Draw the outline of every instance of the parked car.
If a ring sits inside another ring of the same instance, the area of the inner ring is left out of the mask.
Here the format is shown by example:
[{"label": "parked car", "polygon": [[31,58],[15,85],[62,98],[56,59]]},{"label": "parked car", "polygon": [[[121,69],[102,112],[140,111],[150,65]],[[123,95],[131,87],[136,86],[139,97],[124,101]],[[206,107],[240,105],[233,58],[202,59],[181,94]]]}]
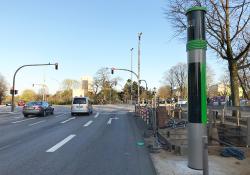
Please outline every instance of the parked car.
[{"label": "parked car", "polygon": [[21,99],[18,103],[18,106],[25,106],[25,102],[22,100]]},{"label": "parked car", "polygon": [[9,106],[13,105],[9,102],[8,102],[4,105]]},{"label": "parked car", "polygon": [[85,113],[89,115],[90,114],[93,112],[92,103],[88,97],[74,97],[72,101],[71,111],[71,115],[78,114],[83,114]]},{"label": "parked car", "polygon": [[178,101],[175,105],[176,110],[177,109],[181,109],[183,111],[187,111],[188,109],[188,105],[187,101],[183,100],[180,101]]},{"label": "parked car", "polygon": [[53,115],[54,113],[54,109],[48,102],[42,101],[31,101],[33,102],[28,102],[23,108],[23,113],[24,117],[28,117],[30,115],[34,115],[41,116],[45,117],[45,116],[50,114]]}]

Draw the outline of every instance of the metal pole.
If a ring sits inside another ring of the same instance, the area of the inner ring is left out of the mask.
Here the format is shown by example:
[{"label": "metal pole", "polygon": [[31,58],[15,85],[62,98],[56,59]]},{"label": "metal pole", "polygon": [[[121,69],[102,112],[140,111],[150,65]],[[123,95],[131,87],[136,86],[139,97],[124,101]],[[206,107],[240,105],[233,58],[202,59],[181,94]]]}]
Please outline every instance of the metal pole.
[{"label": "metal pole", "polygon": [[208,160],[208,140],[207,136],[203,136],[202,139],[203,143],[202,141],[203,145],[203,175],[209,175]]},{"label": "metal pole", "polygon": [[138,33],[138,106],[140,106],[140,44],[142,32]]},{"label": "metal pole", "polygon": [[58,63],[53,64],[49,63],[47,64],[32,64],[20,66],[15,72],[13,78],[13,82],[12,86],[13,90],[12,93],[12,101],[11,112],[14,112],[15,105],[14,101],[15,101],[14,97],[15,99],[15,81],[16,75],[19,70],[24,67],[37,66],[42,66],[55,65],[55,68],[57,71],[58,67]]},{"label": "metal pole", "polygon": [[112,103],[111,99],[112,95],[111,96],[112,91],[111,93],[112,89],[110,85],[110,105]]},{"label": "metal pole", "polygon": [[139,80],[141,81],[139,82],[144,81],[146,85],[146,90],[148,90],[148,86],[146,80]]},{"label": "metal pole", "polygon": [[133,64],[133,58],[132,60],[133,56],[133,48],[130,49],[131,53],[131,105],[133,100],[133,94],[132,96],[133,92],[133,80],[132,82],[133,77],[132,76],[133,66],[132,62]]},{"label": "metal pole", "polygon": [[189,120],[188,129],[188,165],[190,168],[199,170],[203,169],[203,148],[202,137],[206,135],[207,114],[206,83],[206,50],[207,44],[205,36],[205,18],[206,8],[204,7],[196,6],[188,9],[186,14],[188,26],[187,31],[187,45],[186,45],[188,65],[188,122]]}]

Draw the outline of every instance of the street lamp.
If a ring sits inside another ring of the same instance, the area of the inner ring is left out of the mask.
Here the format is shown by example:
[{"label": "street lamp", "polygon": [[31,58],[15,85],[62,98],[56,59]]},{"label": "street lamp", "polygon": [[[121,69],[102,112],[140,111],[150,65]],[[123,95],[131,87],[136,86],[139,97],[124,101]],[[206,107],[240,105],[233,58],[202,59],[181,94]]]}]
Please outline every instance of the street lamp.
[{"label": "street lamp", "polygon": [[11,112],[14,112],[15,104],[14,105],[15,92],[14,94],[15,90],[15,78],[17,73],[21,68],[35,66],[48,66],[53,65],[55,66],[55,70],[58,70],[58,63],[54,63],[54,64],[49,63],[47,64],[32,64],[20,66],[15,72],[13,78],[12,92],[11,90],[12,94],[12,101]]},{"label": "street lamp", "polygon": [[148,90],[148,86],[146,80],[139,80],[140,83],[141,81],[145,82],[146,86],[146,90]]},{"label": "street lamp", "polygon": [[131,53],[131,105],[132,103],[133,98],[132,91],[133,93],[133,88],[132,84],[133,86],[133,80],[132,82],[133,77],[132,76],[133,66],[132,65],[133,61],[132,57],[133,59],[133,49],[135,48],[132,48],[130,49]]},{"label": "street lamp", "polygon": [[138,100],[137,98],[138,102],[138,106],[140,106],[140,80],[139,82],[140,78],[140,45],[142,32],[138,33]]}]

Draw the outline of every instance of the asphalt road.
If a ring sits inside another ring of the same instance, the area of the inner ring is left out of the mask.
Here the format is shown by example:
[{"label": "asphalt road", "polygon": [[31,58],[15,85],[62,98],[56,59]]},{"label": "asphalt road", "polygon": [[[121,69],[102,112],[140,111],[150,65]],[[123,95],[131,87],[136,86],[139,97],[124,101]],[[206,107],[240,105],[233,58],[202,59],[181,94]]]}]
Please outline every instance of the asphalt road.
[{"label": "asphalt road", "polygon": [[154,175],[155,171],[147,150],[144,146],[138,146],[136,142],[144,140],[143,139],[133,117],[129,111],[132,109],[127,106],[108,106],[95,106],[93,115],[87,116],[71,116],[69,107],[56,107],[54,116],[23,118],[20,112],[0,115],[0,175],[94,175]]}]

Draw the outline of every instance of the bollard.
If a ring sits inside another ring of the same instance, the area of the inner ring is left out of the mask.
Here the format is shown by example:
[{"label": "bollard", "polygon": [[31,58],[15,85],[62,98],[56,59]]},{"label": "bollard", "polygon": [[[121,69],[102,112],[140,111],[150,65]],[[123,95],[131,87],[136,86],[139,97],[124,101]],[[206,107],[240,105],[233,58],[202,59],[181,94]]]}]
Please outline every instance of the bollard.
[{"label": "bollard", "polygon": [[207,175],[209,174],[208,161],[208,140],[207,136],[203,136],[202,138],[203,146],[203,175]]},{"label": "bollard", "polygon": [[222,110],[221,121],[221,123],[224,124],[225,111],[224,107]]},{"label": "bollard", "polygon": [[237,126],[241,126],[240,125],[239,112],[239,111],[238,109],[236,114],[237,120]]},{"label": "bollard", "polygon": [[249,147],[250,145],[250,117],[247,117],[247,147]]}]

